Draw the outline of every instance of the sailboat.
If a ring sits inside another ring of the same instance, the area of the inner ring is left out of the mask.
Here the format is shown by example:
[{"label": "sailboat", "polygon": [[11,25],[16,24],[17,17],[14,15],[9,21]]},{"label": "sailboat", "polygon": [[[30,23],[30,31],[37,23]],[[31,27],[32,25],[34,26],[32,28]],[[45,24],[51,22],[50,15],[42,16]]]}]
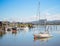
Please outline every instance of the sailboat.
[{"label": "sailboat", "polygon": [[[37,34],[34,34],[34,37],[46,38],[51,37],[50,33],[49,35],[48,27],[46,31],[46,23],[47,21],[43,22],[45,23],[44,26],[45,24],[45,32],[41,32]],[[39,18],[40,16],[40,11],[39,13]],[[39,6],[40,6],[40,2],[39,1]],[[39,8],[41,7],[39,7],[37,8],[40,10]],[[40,21],[40,18],[39,19]]]},{"label": "sailboat", "polygon": [[38,34],[34,34],[35,39],[36,37],[41,38],[48,38],[52,36],[53,35],[50,35],[48,30],[44,31],[46,32],[39,32]]},{"label": "sailboat", "polygon": [[43,38],[39,38],[35,37],[37,38],[34,37],[34,41],[39,40],[43,42],[46,42],[52,38],[53,37]]}]

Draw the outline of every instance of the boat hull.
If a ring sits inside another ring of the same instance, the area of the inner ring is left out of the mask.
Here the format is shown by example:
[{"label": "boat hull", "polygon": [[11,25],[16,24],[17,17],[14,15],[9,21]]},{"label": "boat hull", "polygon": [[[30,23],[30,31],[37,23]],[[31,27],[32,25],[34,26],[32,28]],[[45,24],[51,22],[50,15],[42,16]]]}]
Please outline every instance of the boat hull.
[{"label": "boat hull", "polygon": [[50,35],[48,34],[34,34],[34,37],[46,38],[50,37]]}]

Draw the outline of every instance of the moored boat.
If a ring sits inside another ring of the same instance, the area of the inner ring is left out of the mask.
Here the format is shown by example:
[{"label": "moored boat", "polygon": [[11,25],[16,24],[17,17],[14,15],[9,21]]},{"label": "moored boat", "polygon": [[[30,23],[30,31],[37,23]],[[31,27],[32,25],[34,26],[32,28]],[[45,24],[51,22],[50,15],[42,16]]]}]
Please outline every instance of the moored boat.
[{"label": "moored boat", "polygon": [[51,35],[47,33],[40,33],[38,34],[34,34],[34,37],[46,38],[51,37]]}]

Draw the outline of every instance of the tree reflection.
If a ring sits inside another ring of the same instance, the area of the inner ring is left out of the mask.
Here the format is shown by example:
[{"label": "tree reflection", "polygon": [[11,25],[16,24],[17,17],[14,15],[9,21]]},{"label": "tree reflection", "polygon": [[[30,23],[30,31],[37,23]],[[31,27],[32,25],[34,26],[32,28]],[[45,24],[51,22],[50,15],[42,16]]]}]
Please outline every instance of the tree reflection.
[{"label": "tree reflection", "polygon": [[6,34],[6,32],[4,31],[0,31],[0,38],[4,37],[2,36]]}]

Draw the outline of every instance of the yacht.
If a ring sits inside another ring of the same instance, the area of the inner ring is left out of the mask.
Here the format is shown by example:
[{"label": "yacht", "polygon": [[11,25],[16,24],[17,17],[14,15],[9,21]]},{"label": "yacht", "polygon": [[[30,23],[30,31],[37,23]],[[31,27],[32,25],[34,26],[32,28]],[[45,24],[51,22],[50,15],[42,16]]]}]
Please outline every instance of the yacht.
[{"label": "yacht", "polygon": [[51,37],[51,35],[45,32],[41,32],[43,33],[34,34],[34,37],[46,38]]},{"label": "yacht", "polygon": [[[45,28],[45,32],[41,32],[37,34],[34,34],[34,37],[38,37],[43,38],[51,37],[51,35],[50,35],[48,30],[49,26],[47,29],[46,24],[47,20],[45,21],[44,22]],[[39,13],[39,18],[40,16],[40,11]],[[39,5],[40,7],[40,3],[39,1]],[[40,10],[39,8],[41,7],[37,8]],[[39,19],[40,21],[40,18]]]}]

